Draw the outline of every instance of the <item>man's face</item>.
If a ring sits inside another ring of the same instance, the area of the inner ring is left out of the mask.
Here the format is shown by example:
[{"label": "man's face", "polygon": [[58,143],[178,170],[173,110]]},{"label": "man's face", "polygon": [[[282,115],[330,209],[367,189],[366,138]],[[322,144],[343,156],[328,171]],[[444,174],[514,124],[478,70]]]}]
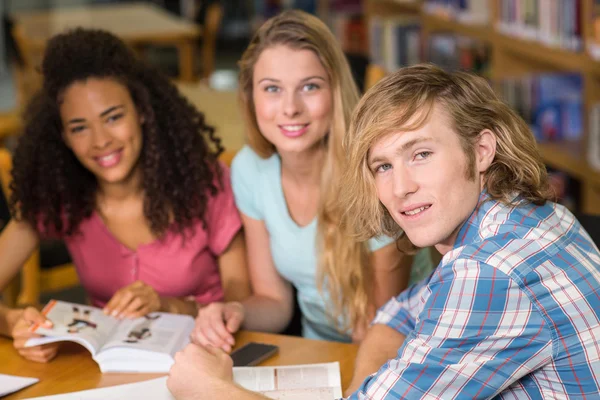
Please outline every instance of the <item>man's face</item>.
[{"label": "man's face", "polygon": [[483,185],[483,173],[489,166],[495,154],[495,137],[491,131],[483,131],[475,147],[474,176],[468,176],[468,161],[457,133],[452,130],[449,118],[438,104],[433,109],[428,121],[420,128],[413,131],[399,132],[383,137],[372,146],[368,158],[369,167],[374,176],[379,199],[413,244],[419,247],[435,246],[443,255],[454,246],[459,229],[476,207]]}]

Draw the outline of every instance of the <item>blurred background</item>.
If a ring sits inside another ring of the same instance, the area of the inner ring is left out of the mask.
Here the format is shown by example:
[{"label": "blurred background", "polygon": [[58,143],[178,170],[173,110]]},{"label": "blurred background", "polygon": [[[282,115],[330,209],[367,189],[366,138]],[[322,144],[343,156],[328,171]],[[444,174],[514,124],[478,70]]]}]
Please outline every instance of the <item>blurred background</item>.
[{"label": "blurred background", "polygon": [[[263,21],[284,9],[297,8],[317,15],[330,27],[347,56],[359,87],[364,91],[387,74],[401,67],[421,62],[432,62],[450,70],[470,70],[488,79],[499,95],[529,123],[539,144],[540,151],[550,173],[557,200],[581,216],[600,216],[600,0],[219,0],[160,0],[132,2],[113,0],[0,0],[2,27],[0,31],[0,144],[11,152],[22,129],[21,109],[41,82],[37,70],[46,40],[53,34],[77,25],[108,29],[128,42],[140,56],[169,75],[182,91],[207,117],[208,122],[215,125],[228,151],[234,153],[244,145],[244,128],[236,100],[237,62],[255,30]],[[31,276],[38,286],[25,301],[37,300],[40,296],[55,297],[56,293],[78,288],[76,275],[64,250],[50,252],[58,247],[54,244],[40,250],[39,272]]]}]

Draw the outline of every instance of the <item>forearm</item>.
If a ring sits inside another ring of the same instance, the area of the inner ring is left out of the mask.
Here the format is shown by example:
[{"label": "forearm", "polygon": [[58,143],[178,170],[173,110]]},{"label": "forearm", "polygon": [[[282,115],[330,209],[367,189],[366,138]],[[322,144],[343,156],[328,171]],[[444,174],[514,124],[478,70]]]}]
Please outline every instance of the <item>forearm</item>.
[{"label": "forearm", "polygon": [[21,316],[24,310],[18,309],[12,309],[0,304],[0,335],[4,336],[11,337],[11,333],[13,328],[18,320]]},{"label": "forearm", "polygon": [[282,332],[287,326],[291,319],[293,311],[291,305],[286,305],[285,301],[273,299],[265,296],[254,295],[241,302],[244,307],[244,316],[243,329],[270,332]]},{"label": "forearm", "polygon": [[385,364],[388,360],[396,358],[398,350],[402,345],[405,339],[405,336],[393,329],[385,325],[377,324],[371,327],[361,344],[356,358],[354,374],[350,385],[346,391],[346,396],[358,389],[360,385],[366,377],[378,371],[381,366]]},{"label": "forearm", "polygon": [[186,298],[166,297],[160,296],[161,304],[160,311],[169,313],[189,315],[195,318],[198,313],[198,311],[202,306],[197,301],[191,298]]}]

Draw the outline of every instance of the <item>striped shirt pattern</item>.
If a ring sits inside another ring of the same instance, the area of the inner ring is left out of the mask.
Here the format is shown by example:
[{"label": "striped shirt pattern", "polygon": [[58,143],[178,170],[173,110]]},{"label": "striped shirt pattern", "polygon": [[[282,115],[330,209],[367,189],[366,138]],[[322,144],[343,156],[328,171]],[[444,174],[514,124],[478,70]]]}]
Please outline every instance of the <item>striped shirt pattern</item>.
[{"label": "striped shirt pattern", "polygon": [[376,373],[367,378],[351,399],[600,399],[600,253],[585,230],[566,208],[551,202],[538,206],[517,201],[515,206],[508,206],[492,200],[483,192],[477,207],[461,229],[453,249],[447,253],[429,279],[409,288],[380,309],[373,323],[386,325],[407,336],[395,359],[390,360]]}]

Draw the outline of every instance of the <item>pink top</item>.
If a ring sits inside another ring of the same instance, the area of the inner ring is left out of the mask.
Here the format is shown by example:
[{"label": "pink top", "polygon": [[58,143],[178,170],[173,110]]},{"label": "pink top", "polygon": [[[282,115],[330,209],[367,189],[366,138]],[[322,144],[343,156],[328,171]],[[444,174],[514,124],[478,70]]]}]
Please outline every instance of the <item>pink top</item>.
[{"label": "pink top", "polygon": [[135,251],[128,248],[118,241],[108,229],[99,215],[94,212],[91,217],[83,221],[79,227],[80,233],[63,238],[69,250],[82,284],[86,290],[94,306],[103,307],[117,290],[139,280],[153,287],[160,295],[177,297],[194,296],[199,303],[207,303],[222,300],[224,296],[216,257],[226,250],[235,235],[241,228],[241,220],[235,205],[230,182],[229,169],[223,166],[223,190],[213,197],[209,198],[206,215],[207,229],[203,229],[200,219],[194,226],[196,234],[187,236],[184,241],[182,236],[170,231],[164,237],[151,243],[139,246]]}]

